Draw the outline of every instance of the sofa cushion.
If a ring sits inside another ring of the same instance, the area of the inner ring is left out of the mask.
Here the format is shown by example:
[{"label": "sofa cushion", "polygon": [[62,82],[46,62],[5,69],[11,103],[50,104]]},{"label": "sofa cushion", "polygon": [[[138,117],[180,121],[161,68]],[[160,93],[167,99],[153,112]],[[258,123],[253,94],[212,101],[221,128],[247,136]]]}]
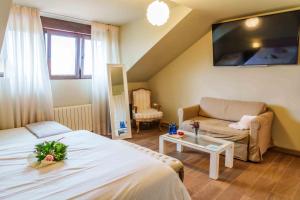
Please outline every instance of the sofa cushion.
[{"label": "sofa cushion", "polygon": [[246,101],[230,100],[213,98],[207,97],[201,98],[199,115],[202,116],[206,117],[219,119],[231,121],[239,121],[243,115],[258,115],[265,112],[267,110],[266,105],[265,103],[261,102],[252,102]]},{"label": "sofa cushion", "polygon": [[194,121],[198,121],[200,125],[200,130],[204,131],[203,134],[207,134],[204,132],[208,132],[210,136],[218,138],[220,138],[232,141],[243,141],[246,143],[248,142],[249,130],[239,130],[228,127],[228,126],[231,122],[227,121],[199,116],[200,117],[196,117],[189,120],[184,121],[181,125],[180,129],[182,129],[186,131],[194,132],[194,131],[191,125],[193,120]]}]

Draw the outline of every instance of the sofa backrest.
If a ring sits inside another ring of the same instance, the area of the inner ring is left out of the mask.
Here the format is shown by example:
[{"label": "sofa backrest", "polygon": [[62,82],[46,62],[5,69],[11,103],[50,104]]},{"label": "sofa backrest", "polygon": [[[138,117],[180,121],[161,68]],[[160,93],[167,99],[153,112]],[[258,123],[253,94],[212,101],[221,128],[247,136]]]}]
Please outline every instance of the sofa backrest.
[{"label": "sofa backrest", "polygon": [[219,119],[231,121],[239,121],[243,115],[253,115],[255,116],[263,113],[266,112],[267,108],[265,103],[261,102],[240,101],[236,100],[230,100],[207,97],[205,97],[201,99],[200,104],[200,108],[199,115],[202,116],[206,117]]}]

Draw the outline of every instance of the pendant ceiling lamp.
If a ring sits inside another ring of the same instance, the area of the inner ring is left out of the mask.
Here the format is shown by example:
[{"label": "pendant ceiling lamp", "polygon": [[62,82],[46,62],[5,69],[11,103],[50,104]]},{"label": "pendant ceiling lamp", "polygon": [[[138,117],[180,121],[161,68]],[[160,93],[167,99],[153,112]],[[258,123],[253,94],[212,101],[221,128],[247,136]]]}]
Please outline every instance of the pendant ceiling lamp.
[{"label": "pendant ceiling lamp", "polygon": [[160,26],[164,24],[168,21],[170,12],[168,5],[164,2],[159,0],[156,0],[150,4],[147,9],[147,18],[150,23],[155,26]]}]

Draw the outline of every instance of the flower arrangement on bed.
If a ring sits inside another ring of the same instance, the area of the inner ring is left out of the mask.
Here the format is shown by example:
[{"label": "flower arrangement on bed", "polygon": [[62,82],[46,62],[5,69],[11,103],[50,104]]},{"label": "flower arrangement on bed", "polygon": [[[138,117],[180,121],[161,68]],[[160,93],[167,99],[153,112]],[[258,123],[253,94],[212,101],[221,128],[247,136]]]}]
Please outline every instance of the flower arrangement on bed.
[{"label": "flower arrangement on bed", "polygon": [[35,145],[35,149],[34,153],[29,156],[29,162],[31,166],[36,167],[43,167],[67,159],[67,150],[68,146],[62,143],[58,141],[45,141],[42,143]]}]

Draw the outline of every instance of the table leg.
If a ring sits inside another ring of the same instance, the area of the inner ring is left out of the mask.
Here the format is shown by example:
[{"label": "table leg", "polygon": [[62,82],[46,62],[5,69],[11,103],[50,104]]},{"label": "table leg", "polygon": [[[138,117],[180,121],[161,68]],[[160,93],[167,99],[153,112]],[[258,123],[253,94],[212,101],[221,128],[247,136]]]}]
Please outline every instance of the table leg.
[{"label": "table leg", "polygon": [[233,167],[234,157],[234,144],[230,145],[225,151],[225,166],[229,168],[232,168]]},{"label": "table leg", "polygon": [[219,154],[217,153],[210,153],[210,162],[209,177],[216,180],[217,178],[218,180],[219,172]]},{"label": "table leg", "polygon": [[165,154],[163,153],[165,153],[164,150],[165,152],[164,147],[164,139],[161,137],[159,137],[159,153]]},{"label": "table leg", "polygon": [[183,150],[183,148],[181,144],[176,144],[176,149],[178,152],[182,152]]}]

